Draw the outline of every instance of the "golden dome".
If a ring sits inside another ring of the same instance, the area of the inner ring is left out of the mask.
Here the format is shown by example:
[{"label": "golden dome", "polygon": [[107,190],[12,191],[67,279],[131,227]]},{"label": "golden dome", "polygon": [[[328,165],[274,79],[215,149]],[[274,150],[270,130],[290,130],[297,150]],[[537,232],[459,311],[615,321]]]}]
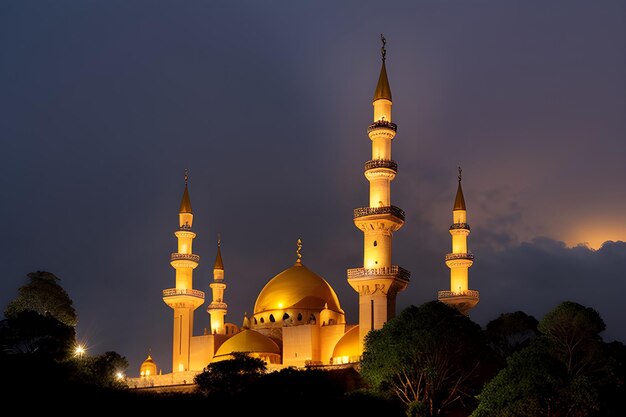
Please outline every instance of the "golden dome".
[{"label": "golden dome", "polygon": [[254,307],[254,314],[260,313],[271,310],[281,310],[291,308],[318,310],[324,309],[326,304],[328,309],[343,313],[337,295],[328,282],[297,261],[295,265],[281,272],[268,282],[259,294]]},{"label": "golden dome", "polygon": [[356,325],[343,335],[334,348],[332,358],[354,358],[360,356],[359,343],[359,327],[360,326]]},{"label": "golden dome", "polygon": [[157,374],[157,366],[150,354],[149,354],[145,360],[143,362],[140,367],[140,375],[143,376],[153,376]]},{"label": "golden dome", "polygon": [[234,352],[238,352],[264,354],[273,354],[280,355],[280,350],[277,344],[269,338],[256,331],[248,329],[245,329],[230,338],[222,344],[215,354],[215,358],[232,354]]}]

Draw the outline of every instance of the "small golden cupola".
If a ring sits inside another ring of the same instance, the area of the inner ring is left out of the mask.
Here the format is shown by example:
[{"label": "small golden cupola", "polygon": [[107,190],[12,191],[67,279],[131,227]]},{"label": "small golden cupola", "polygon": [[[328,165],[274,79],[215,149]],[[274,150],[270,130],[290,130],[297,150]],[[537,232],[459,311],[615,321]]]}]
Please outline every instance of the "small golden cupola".
[{"label": "small golden cupola", "polygon": [[148,354],[147,358],[143,361],[140,367],[140,376],[143,377],[149,377],[157,375],[157,366],[150,354]]}]

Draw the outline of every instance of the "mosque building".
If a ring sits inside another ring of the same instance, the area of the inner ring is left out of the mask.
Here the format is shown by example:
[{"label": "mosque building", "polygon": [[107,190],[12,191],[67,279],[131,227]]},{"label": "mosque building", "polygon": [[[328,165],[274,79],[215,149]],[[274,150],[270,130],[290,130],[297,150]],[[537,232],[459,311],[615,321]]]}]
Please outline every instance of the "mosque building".
[{"label": "mosque building", "polygon": [[[163,300],[173,311],[171,373],[157,372],[157,365],[150,354],[140,367],[140,377],[129,380],[131,386],[187,384],[210,363],[232,358],[233,352],[243,352],[264,360],[270,370],[284,367],[327,366],[344,366],[360,362],[365,337],[370,330],[382,328],[396,314],[396,296],[408,286],[411,272],[392,263],[392,236],[405,222],[405,212],[391,203],[391,183],[397,175],[397,164],[392,158],[392,143],[398,127],[392,121],[392,96],[385,65],[386,51],[383,37],[382,65],[373,100],[374,119],[367,130],[372,146],[372,159],[364,163],[364,174],[369,183],[369,206],[354,209],[354,224],[363,234],[363,267],[347,269],[347,282],[359,295],[359,315],[357,323],[349,324],[336,293],[328,282],[304,265],[301,253],[302,242],[298,240],[295,263],[269,280],[258,295],[250,317],[246,315],[241,326],[225,322],[227,311],[227,283],[219,237],[212,281],[210,285],[212,299],[206,310],[210,317],[210,329],[202,335],[193,335],[194,312],[205,303],[205,292],[193,288],[193,272],[199,263],[200,257],[193,253],[193,214],[186,173],[184,190],[179,212],[179,229],[174,233],[178,242],[177,251],[171,254],[171,265],[175,271],[175,287],[163,290]],[[453,211],[453,224],[450,229],[453,251],[444,258],[451,271],[450,290],[439,291],[439,300],[455,307],[465,314],[479,302],[479,292],[468,289],[468,270],[474,260],[467,248],[468,224],[459,170],[459,184]]]}]

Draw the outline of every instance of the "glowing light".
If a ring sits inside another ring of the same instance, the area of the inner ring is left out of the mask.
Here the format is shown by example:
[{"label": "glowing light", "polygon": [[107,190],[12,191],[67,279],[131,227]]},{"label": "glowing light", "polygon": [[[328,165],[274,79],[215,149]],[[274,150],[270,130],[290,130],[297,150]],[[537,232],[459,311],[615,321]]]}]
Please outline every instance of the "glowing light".
[{"label": "glowing light", "polygon": [[117,380],[121,380],[124,379],[124,374],[121,372],[117,372],[115,375]]},{"label": "glowing light", "polygon": [[74,356],[80,358],[84,357],[83,356],[86,352],[86,348],[84,345],[80,344],[78,344],[75,348],[74,352]]},{"label": "glowing light", "polygon": [[278,303],[278,306],[281,310],[283,307],[283,303]]}]

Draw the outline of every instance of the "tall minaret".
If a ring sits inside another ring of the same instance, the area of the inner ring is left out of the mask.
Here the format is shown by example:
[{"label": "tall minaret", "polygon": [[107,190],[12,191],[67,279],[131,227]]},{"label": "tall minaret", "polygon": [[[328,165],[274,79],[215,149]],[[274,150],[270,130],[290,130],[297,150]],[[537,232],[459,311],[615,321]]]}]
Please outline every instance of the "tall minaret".
[{"label": "tall minaret", "polygon": [[365,176],[370,184],[370,206],[354,209],[354,223],[364,234],[364,267],[347,270],[348,281],[352,288],[359,293],[359,319],[360,349],[362,353],[364,338],[370,330],[382,328],[383,324],[395,316],[395,302],[397,293],[405,289],[409,282],[410,272],[392,263],[392,234],[403,226],[405,218],[404,210],[390,204],[390,184],[397,174],[397,163],[392,160],[391,149],[392,141],[396,134],[397,126],[392,121],[391,113],[392,105],[392,98],[385,65],[386,51],[385,47],[386,41],[381,34],[382,46],[382,67],[373,100],[374,114],[374,121],[368,128],[368,135],[372,142],[372,160],[365,162]]},{"label": "tall minaret", "polygon": [[173,338],[172,372],[176,372],[189,370],[190,352],[190,343],[193,331],[193,311],[204,303],[204,292],[193,289],[192,282],[193,271],[198,265],[200,257],[192,252],[192,243],[196,235],[191,229],[193,221],[193,217],[188,188],[188,175],[186,170],[185,175],[185,187],[179,212],[179,230],[174,233],[178,240],[178,251],[171,254],[171,264],[176,272],[176,287],[163,290],[163,300],[170,308],[174,309]]},{"label": "tall minaret", "polygon": [[224,301],[224,291],[227,285],[223,283],[224,277],[224,268],[221,253],[221,240],[218,235],[217,249],[217,253],[213,271],[213,281],[210,285],[212,292],[212,301],[206,309],[210,316],[211,328],[211,333],[216,334],[225,334],[225,322],[224,318],[227,313],[227,305]]},{"label": "tall minaret", "polygon": [[452,237],[452,253],[446,254],[445,259],[446,264],[450,269],[450,291],[438,291],[438,300],[458,309],[463,314],[468,315],[469,311],[479,302],[479,291],[468,289],[468,270],[473,264],[474,255],[467,249],[467,237],[470,232],[470,227],[467,221],[467,216],[466,207],[461,185],[462,171],[459,166],[458,183],[458,187],[453,209],[453,223],[449,230]]}]

